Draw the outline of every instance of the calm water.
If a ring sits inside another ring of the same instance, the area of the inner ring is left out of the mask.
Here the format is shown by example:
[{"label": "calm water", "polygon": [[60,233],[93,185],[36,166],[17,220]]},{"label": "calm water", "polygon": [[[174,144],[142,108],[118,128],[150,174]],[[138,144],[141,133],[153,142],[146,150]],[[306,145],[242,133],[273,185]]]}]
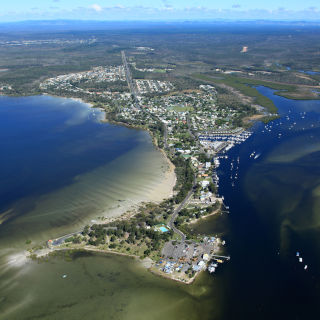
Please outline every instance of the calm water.
[{"label": "calm water", "polygon": [[11,241],[11,234],[23,241],[43,239],[77,229],[86,222],[119,210],[120,201],[122,206],[133,203],[142,198],[159,183],[161,170],[165,168],[165,161],[153,147],[149,135],[142,131],[101,123],[102,113],[76,101],[44,96],[40,97],[16,98],[0,98],[0,148],[1,152],[0,163],[0,219],[3,223],[0,230],[0,242]]},{"label": "calm water", "polygon": [[[0,228],[1,245],[0,296],[0,319],[231,319],[317,319],[319,314],[320,244],[320,101],[293,101],[272,95],[272,90],[260,87],[259,91],[272,99],[280,110],[281,118],[271,123],[267,128],[262,124],[255,124],[254,133],[246,142],[230,151],[228,159],[222,161],[220,169],[221,184],[219,192],[224,195],[226,204],[230,206],[230,214],[218,219],[214,217],[208,219],[196,228],[195,232],[225,233],[231,261],[218,271],[214,277],[204,273],[192,286],[184,286],[152,275],[131,259],[121,257],[80,254],[64,257],[56,257],[42,263],[24,262],[11,247],[2,243],[10,240],[16,246],[33,234],[63,231],[61,224],[86,217],[85,212],[75,210],[72,217],[57,211],[58,219],[50,210],[44,219],[40,214],[33,216],[38,199],[47,194],[40,208],[50,208],[60,198],[60,210],[66,206],[66,202],[57,190],[63,190],[62,194],[73,195],[71,191],[66,193],[65,185],[78,192],[92,184],[101,173],[96,173],[97,168],[105,168],[102,172],[107,173],[104,162],[108,157],[102,149],[110,143],[121,155],[118,159],[134,154],[141,144],[146,147],[150,141],[144,133],[111,126],[102,125],[87,115],[78,124],[67,126],[66,119],[69,111],[74,117],[81,109],[89,111],[85,106],[74,105],[75,113],[61,106],[58,113],[56,103],[49,98],[28,108],[35,111],[30,120],[34,126],[31,130],[34,137],[45,140],[43,146],[52,144],[45,138],[51,124],[50,118],[56,119],[56,124],[51,127],[51,140],[62,130],[60,143],[56,142],[56,153],[53,146],[46,148],[47,155],[39,151],[39,147],[31,146],[27,150],[33,150],[42,160],[37,163],[27,162],[28,155],[9,143],[9,137],[18,133],[13,128],[18,125],[9,125],[2,135],[8,137],[1,142],[7,146],[6,156],[1,161],[8,166],[1,174],[11,188],[3,188],[1,192],[13,189],[12,201],[8,195],[2,205],[7,211],[11,208],[17,210],[12,219]],[[51,178],[50,169],[57,176],[60,171],[54,162],[66,165],[61,184],[36,188],[38,184]],[[67,156],[76,167],[80,152],[85,158],[86,151],[90,154],[79,169],[79,173],[69,174],[74,166],[65,164]],[[230,164],[240,156],[238,178],[232,187],[230,176]],[[26,184],[21,167],[25,164],[33,179],[32,188]],[[14,109],[23,113],[19,123],[23,126],[30,113],[19,109],[18,99],[14,104]],[[23,134],[12,140],[23,145],[27,135]],[[69,131],[74,134],[73,139],[63,148]],[[21,194],[29,200],[21,202],[22,210],[16,201]],[[296,250],[303,256],[303,263],[297,262]],[[37,129],[36,116],[45,124]],[[261,155],[256,159],[248,157],[254,151]],[[83,179],[82,187],[75,187],[79,179]],[[19,121],[17,113],[10,121]],[[43,113],[39,114],[39,108],[43,103]],[[97,193],[92,191],[87,201]],[[34,227],[40,216],[43,220]],[[72,146],[78,146],[74,155]],[[117,184],[126,185],[126,179]],[[129,138],[131,149],[126,144]],[[100,160],[100,151],[105,158]],[[80,198],[75,195],[73,202]],[[30,166],[38,170],[32,172]],[[31,202],[29,209],[25,205]],[[15,154],[22,158],[17,160]],[[305,263],[309,268],[304,270]]]},{"label": "calm water", "polygon": [[[150,137],[146,132],[100,123],[102,113],[76,101],[43,96],[23,98],[0,98],[0,151],[0,212],[1,216],[0,233],[0,319],[103,319],[124,317],[141,319],[144,301],[149,301],[149,312],[156,314],[170,314],[175,307],[167,307],[172,296],[164,295],[167,290],[180,297],[175,306],[185,313],[184,302],[190,304],[189,313],[196,314],[194,307],[200,304],[199,295],[208,300],[208,287],[183,288],[170,281],[164,281],[146,272],[140,265],[129,259],[112,256],[79,255],[72,257],[53,258],[41,264],[26,260],[23,250],[51,238],[79,229],[81,225],[118,210],[120,206],[137,203],[139,199],[147,199],[150,192],[161,182],[166,163],[161,154],[153,147]],[[158,309],[153,306],[157,300],[163,300]],[[26,245],[26,240],[32,240],[31,245]]]},{"label": "calm water", "polygon": [[[230,206],[229,225],[229,249],[232,259],[222,273],[225,285],[221,290],[226,299],[223,309],[224,319],[315,319],[320,315],[318,304],[320,296],[320,192],[320,101],[293,101],[274,96],[272,90],[260,86],[259,91],[274,101],[280,111],[281,119],[274,121],[266,127],[262,124],[255,125],[254,134],[247,142],[232,150],[228,159],[223,161],[220,171],[222,182],[220,193],[225,195],[225,203]],[[240,157],[239,168],[239,178],[232,188],[230,174],[231,161],[236,163],[238,155]],[[300,264],[295,252],[299,251],[304,262]],[[253,151],[261,155],[256,159],[249,157]],[[304,270],[304,264],[308,264],[308,269]]]}]

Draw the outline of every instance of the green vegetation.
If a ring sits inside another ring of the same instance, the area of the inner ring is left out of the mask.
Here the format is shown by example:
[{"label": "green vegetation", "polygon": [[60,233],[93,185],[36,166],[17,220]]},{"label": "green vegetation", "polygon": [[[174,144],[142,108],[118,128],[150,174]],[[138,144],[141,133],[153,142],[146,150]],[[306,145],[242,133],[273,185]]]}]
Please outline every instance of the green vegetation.
[{"label": "green vegetation", "polygon": [[[160,206],[153,204],[148,204],[140,208],[140,213],[126,221],[118,221],[105,224],[95,224],[90,227],[86,226],[83,230],[82,234],[83,238],[77,237],[88,245],[96,246],[102,249],[110,249],[129,254],[145,257],[147,256],[158,257],[160,249],[164,243],[171,239],[173,235],[173,231],[170,231],[163,233],[154,230],[154,227],[160,223],[164,223],[165,219],[168,215],[167,212],[171,210],[171,206],[168,201],[164,201]],[[69,239],[74,243],[74,239]]]},{"label": "green vegetation", "polygon": [[[53,29],[40,35],[39,30],[19,33],[9,29],[2,33],[0,39],[3,43],[0,47],[0,85],[8,85],[13,87],[9,90],[3,90],[7,94],[38,94],[38,83],[44,79],[67,73],[89,70],[93,67],[104,65],[119,65],[121,61],[121,50],[128,52],[129,61],[134,61],[137,67],[154,69],[154,72],[141,72],[132,68],[135,78],[155,77],[159,79],[165,79],[175,82],[177,90],[183,90],[196,87],[196,81],[190,79],[190,75],[195,74],[213,72],[217,69],[224,71],[230,69],[253,74],[253,80],[267,80],[273,83],[289,83],[316,86],[319,82],[319,75],[298,74],[297,70],[318,70],[320,64],[319,49],[319,26],[297,28],[287,25],[277,27],[282,32],[274,32],[274,28],[267,26],[253,24],[244,26],[242,23],[228,26],[210,25],[194,28],[189,25],[185,29],[172,27],[172,31],[158,25],[156,33],[151,30],[140,32],[125,30],[102,30],[86,32],[57,31]],[[226,81],[238,87],[244,83],[236,81],[232,77]],[[136,47],[146,45],[154,50],[137,51]],[[248,48],[248,53],[241,53],[241,49],[245,44]],[[33,41],[32,45],[23,45],[25,40]],[[22,41],[20,45],[11,45],[12,40],[16,42]],[[47,40],[42,42],[37,40]],[[255,93],[251,91],[255,98]]]},{"label": "green vegetation", "polygon": [[264,86],[276,90],[274,94],[287,98],[292,99],[302,100],[315,99],[320,99],[316,95],[312,95],[310,89],[301,90],[299,86],[295,84],[291,84],[274,82],[261,80],[257,79],[238,76],[229,75],[205,74],[195,74],[192,76],[196,79],[211,83],[218,85],[225,85],[233,88],[240,92],[240,93],[253,99],[254,103],[266,108],[267,108],[270,113],[276,113],[277,109],[273,102],[268,98],[259,93],[255,86]]},{"label": "green vegetation", "polygon": [[194,110],[193,107],[189,106],[174,106],[169,109],[171,109],[177,112],[183,112],[192,111]]},{"label": "green vegetation", "polygon": [[193,170],[191,166],[190,160],[185,160],[180,156],[178,156],[174,158],[173,157],[172,161],[175,166],[175,170],[177,178],[176,188],[180,191],[178,193],[175,197],[174,202],[179,203],[185,198],[192,187],[194,178],[194,174]]},{"label": "green vegetation", "polygon": [[154,69],[154,72],[159,73],[166,73],[166,70],[162,69]]},{"label": "green vegetation", "polygon": [[[258,92],[255,86],[264,86],[274,89],[278,95],[301,98],[306,91],[300,89],[304,86],[317,86],[320,80],[319,76],[302,75],[297,72],[286,70],[285,66],[309,70],[320,64],[318,55],[319,49],[317,42],[319,33],[297,32],[289,29],[278,35],[253,29],[237,30],[237,35],[208,26],[207,30],[170,31],[159,28],[156,35],[152,32],[136,32],[113,30],[76,34],[71,32],[51,33],[45,36],[55,41],[49,45],[38,42],[34,45],[7,46],[6,41],[17,40],[17,35],[4,34],[0,36],[3,44],[0,48],[0,93],[14,95],[48,93],[62,96],[82,98],[106,110],[106,119],[128,126],[148,130],[151,134],[155,145],[164,150],[174,165],[177,179],[173,197],[159,204],[145,204],[135,212],[128,212],[128,219],[84,227],[83,232],[66,239],[65,246],[69,248],[82,248],[88,246],[103,250],[159,260],[161,250],[167,241],[181,239],[182,235],[173,227],[172,222],[190,239],[195,239],[189,223],[220,210],[222,201],[215,199],[216,187],[211,177],[212,169],[211,160],[216,151],[210,142],[200,143],[199,135],[220,130],[234,131],[243,126],[243,119],[258,113],[255,104],[268,109],[264,113],[269,119],[278,111],[272,101]],[[139,105],[130,98],[130,93],[123,72],[115,71],[121,64],[121,50],[125,50],[133,78],[151,80],[138,82]],[[113,66],[114,81],[107,81],[108,77],[101,72],[97,77],[69,74],[83,71],[91,71],[98,66]],[[37,34],[22,34],[20,40],[39,37]],[[240,52],[244,44],[250,49],[246,55]],[[150,46],[150,50],[137,50],[137,46],[146,46]],[[164,232],[156,226],[161,224],[170,231]],[[189,204],[182,203],[190,192]],[[189,269],[188,276],[193,277],[195,273]],[[76,36],[82,37],[81,41],[73,41]],[[292,50],[282,50],[284,45]],[[215,87],[201,84],[213,83]],[[93,35],[98,41],[89,40]],[[294,42],[288,35],[294,34]],[[310,54],[305,56],[307,46]],[[52,81],[51,77],[62,81]],[[171,85],[163,89],[165,83]],[[27,239],[26,244],[32,243]]]},{"label": "green vegetation", "polygon": [[254,103],[266,108],[271,113],[276,113],[277,109],[273,102],[268,98],[259,93],[257,89],[251,86],[257,86],[262,85],[267,86],[274,89],[281,90],[288,90],[288,88],[293,88],[292,86],[288,86],[275,84],[263,81],[237,77],[233,76],[227,76],[219,78],[214,78],[210,76],[199,74],[193,76],[198,79],[203,80],[210,83],[219,84],[224,84],[233,88],[239,91],[246,96],[254,98]]}]

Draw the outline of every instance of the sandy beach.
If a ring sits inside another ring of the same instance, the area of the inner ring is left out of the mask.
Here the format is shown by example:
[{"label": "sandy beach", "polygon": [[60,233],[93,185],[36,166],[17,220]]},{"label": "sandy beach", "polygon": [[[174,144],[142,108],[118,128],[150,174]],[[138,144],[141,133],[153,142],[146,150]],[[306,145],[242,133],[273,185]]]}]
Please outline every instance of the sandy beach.
[{"label": "sandy beach", "polygon": [[[166,160],[167,167],[163,171],[159,182],[156,186],[150,187],[149,193],[146,193],[144,198],[137,204],[130,204],[130,198],[122,204],[120,208],[116,208],[108,211],[108,218],[118,217],[128,211],[137,209],[143,202],[150,202],[159,203],[164,200],[173,196],[173,189],[176,183],[175,167],[168,158],[166,154],[162,149],[158,149]],[[87,104],[89,107],[94,108],[94,104],[87,102],[80,98],[70,98],[73,100],[82,103]],[[100,119],[104,122],[108,122],[104,110],[101,108],[96,108],[104,114],[104,119]]]},{"label": "sandy beach", "polygon": [[143,196],[138,199],[130,199],[130,198],[123,200],[118,204],[112,208],[109,208],[102,213],[105,218],[104,223],[121,219],[121,220],[125,220],[136,214],[140,206],[146,203],[159,203],[173,196],[175,190],[173,190],[177,180],[175,172],[175,167],[167,157],[163,150],[159,150],[164,158],[165,164],[159,177],[156,184],[148,186],[148,192],[145,192]]},{"label": "sandy beach", "polygon": [[165,199],[169,198],[173,196],[173,189],[176,183],[176,180],[175,167],[167,157],[162,149],[161,152],[165,158],[168,166],[163,173],[163,178],[158,185],[154,188],[150,190],[149,201],[154,202],[160,202]]},{"label": "sandy beach", "polygon": [[[129,196],[128,198],[123,200],[119,203],[112,206],[108,208],[101,214],[105,219],[104,223],[108,221],[113,221],[120,218],[122,219],[126,219],[136,213],[137,209],[144,203],[152,202],[155,203],[159,203],[164,200],[173,196],[173,189],[176,183],[175,167],[168,158],[164,150],[157,148],[159,152],[160,152],[164,159],[165,165],[161,172],[157,183],[149,186],[148,189],[140,199],[134,199]],[[105,110],[101,108],[96,108],[94,104],[86,101],[81,98],[69,97],[65,97],[57,96],[58,98],[62,98],[69,99],[85,104],[91,108],[95,108],[100,111],[103,116],[99,121],[109,123],[108,119],[107,121]],[[133,128],[129,125],[126,125],[122,123],[117,123],[117,125],[124,125],[129,128]],[[93,219],[91,222],[93,223],[98,222]]]}]

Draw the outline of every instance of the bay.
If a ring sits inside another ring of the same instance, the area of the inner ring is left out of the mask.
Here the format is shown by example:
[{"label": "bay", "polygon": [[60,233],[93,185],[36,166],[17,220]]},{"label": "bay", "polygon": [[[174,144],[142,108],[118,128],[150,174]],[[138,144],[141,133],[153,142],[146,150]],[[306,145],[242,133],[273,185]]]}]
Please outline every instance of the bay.
[{"label": "bay", "polygon": [[[274,101],[280,112],[280,118],[267,125],[256,123],[252,129],[253,135],[244,143],[230,150],[228,159],[222,160],[219,170],[220,182],[219,194],[224,195],[226,205],[230,207],[230,213],[219,217],[211,217],[193,227],[195,233],[222,234],[227,241],[227,248],[232,260],[219,268],[214,276],[204,273],[190,286],[176,283],[156,276],[148,272],[136,261],[123,257],[77,253],[54,257],[43,263],[26,262],[17,257],[11,265],[7,258],[17,251],[1,245],[7,236],[1,239],[0,302],[0,319],[161,319],[310,319],[317,318],[320,280],[319,186],[320,156],[320,101],[293,101],[274,95],[272,90],[258,86],[260,92]],[[231,162],[236,163],[239,156],[238,180],[230,179]],[[43,236],[48,232],[64,231],[64,221],[57,225],[43,228]],[[153,147],[147,134],[139,132],[136,140]],[[99,163],[88,167],[80,176],[88,174],[104,165]],[[86,213],[76,215],[74,220],[85,219]],[[26,237],[25,233],[17,243],[17,248]],[[296,256],[297,250],[303,259],[301,264]],[[12,223],[25,215],[23,210]],[[134,150],[129,148],[122,155],[130,154]],[[257,158],[251,157],[252,152],[258,154]],[[94,119],[94,125],[103,126]],[[0,226],[0,239],[3,230]]]}]

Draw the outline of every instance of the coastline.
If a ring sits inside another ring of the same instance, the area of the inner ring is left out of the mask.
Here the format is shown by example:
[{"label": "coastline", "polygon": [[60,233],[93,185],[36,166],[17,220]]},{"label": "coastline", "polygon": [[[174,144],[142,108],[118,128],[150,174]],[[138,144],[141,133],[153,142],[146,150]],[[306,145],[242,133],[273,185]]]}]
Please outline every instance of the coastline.
[{"label": "coastline", "polygon": [[219,213],[221,209],[220,208],[216,210],[211,213],[204,216],[202,216],[198,218],[193,219],[187,223],[187,225],[191,225],[202,221],[208,218],[209,217],[213,216]]},{"label": "coastline", "polygon": [[72,97],[61,96],[53,94],[49,94],[44,92],[45,93],[38,94],[41,96],[49,96],[62,99],[68,99],[82,103],[88,105],[90,107],[94,107],[94,104],[91,102],[86,101],[82,98]]},{"label": "coastline", "polygon": [[138,202],[134,204],[130,204],[131,201],[130,198],[126,199],[127,204],[119,207],[115,207],[111,209],[107,209],[103,211],[104,216],[108,211],[108,215],[102,223],[120,220],[124,220],[129,218],[133,216],[138,208],[145,203],[149,203],[148,202],[157,204],[163,201],[172,197],[174,192],[173,190],[175,186],[177,179],[175,172],[175,167],[168,157],[164,150],[158,147],[155,142],[151,132],[147,129],[124,123],[118,122],[108,119],[106,110],[100,106],[96,106],[94,103],[86,101],[82,98],[72,97],[67,97],[44,93],[42,95],[55,97],[57,98],[70,99],[74,101],[79,102],[86,105],[90,108],[96,109],[100,110],[104,117],[103,119],[98,119],[103,123],[108,123],[110,124],[124,126],[130,129],[141,130],[147,131],[150,136],[153,145],[163,156],[168,167],[165,171],[160,173],[161,182],[148,193],[144,199],[138,200]]},{"label": "coastline", "polygon": [[159,271],[155,266],[155,263],[150,258],[146,258],[142,259],[136,255],[115,251],[108,249],[100,249],[92,247],[86,246],[85,247],[73,248],[63,247],[59,247],[52,249],[43,249],[38,251],[36,255],[33,253],[25,252],[25,256],[33,260],[40,260],[43,258],[52,256],[56,252],[62,252],[66,251],[79,252],[83,251],[86,252],[115,255],[122,256],[133,259],[138,263],[144,268],[156,276],[183,284],[188,285],[193,283],[196,279],[204,270],[197,271],[192,277],[187,280],[184,280]]},{"label": "coastline", "polygon": [[[157,139],[151,130],[147,128],[128,124],[129,123],[119,123],[108,118],[108,111],[100,106],[97,106],[80,98],[58,97],[59,98],[70,99],[85,104],[90,108],[99,108],[105,117],[99,121],[106,123],[111,123],[117,125],[125,126],[131,129],[137,129],[147,131],[151,139],[153,145],[162,156],[165,164],[165,168],[161,167],[161,170],[159,182],[152,186],[151,190],[145,194],[147,196],[133,204],[131,204],[130,198],[123,200],[123,202],[112,208],[109,208],[103,211],[103,217],[100,221],[90,220],[95,224],[104,224],[117,221],[127,220],[136,215],[142,205],[147,203],[158,204],[167,199],[170,199],[174,194],[174,188],[177,181],[177,177],[175,173],[175,166],[170,160],[164,149],[159,147]],[[109,249],[89,247],[87,246],[81,247],[62,244],[55,247],[48,246],[48,249],[37,250],[29,252],[28,257],[37,259],[51,254],[55,251],[66,250],[80,250],[110,254],[114,254],[131,257],[140,261],[145,268],[154,274],[164,278],[187,284],[193,283],[201,271],[197,271],[193,276],[188,279],[186,278],[181,278],[180,275],[175,276],[170,274],[165,274],[157,270],[155,262],[150,259],[152,262],[148,264],[143,263],[144,259],[142,257]]]}]

